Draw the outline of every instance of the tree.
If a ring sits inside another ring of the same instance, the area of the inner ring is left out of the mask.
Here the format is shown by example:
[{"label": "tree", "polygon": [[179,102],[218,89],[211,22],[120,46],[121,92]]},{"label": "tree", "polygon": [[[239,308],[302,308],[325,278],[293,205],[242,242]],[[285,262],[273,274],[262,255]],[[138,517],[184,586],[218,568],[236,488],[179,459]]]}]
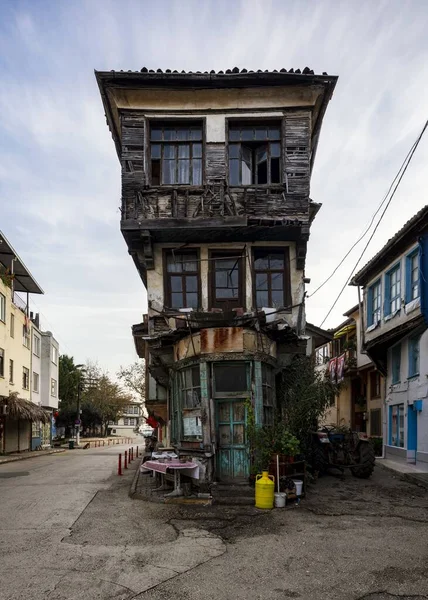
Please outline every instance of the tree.
[{"label": "tree", "polygon": [[140,361],[136,361],[127,367],[121,366],[117,374],[118,378],[127,391],[136,397],[144,405],[146,396],[145,373],[145,360]]},{"label": "tree", "polygon": [[90,405],[97,414],[103,427],[103,434],[107,435],[108,426],[110,421],[115,422],[123,413],[126,407],[132,401],[132,397],[123,391],[117,383],[112,382],[106,373],[98,375],[100,372],[98,368],[91,365],[90,372],[92,378],[93,385],[87,385],[83,395],[85,406]]},{"label": "tree", "polygon": [[316,371],[313,360],[305,356],[295,358],[291,364],[282,371],[278,395],[281,420],[287,428],[299,441],[302,452],[307,455],[309,448],[311,431],[317,430],[319,421],[334,400],[339,391],[339,386]]},{"label": "tree", "polygon": [[82,376],[80,369],[74,364],[74,358],[67,355],[60,355],[59,360],[59,398],[61,401],[61,410],[65,410],[66,408],[77,407],[78,386]]}]

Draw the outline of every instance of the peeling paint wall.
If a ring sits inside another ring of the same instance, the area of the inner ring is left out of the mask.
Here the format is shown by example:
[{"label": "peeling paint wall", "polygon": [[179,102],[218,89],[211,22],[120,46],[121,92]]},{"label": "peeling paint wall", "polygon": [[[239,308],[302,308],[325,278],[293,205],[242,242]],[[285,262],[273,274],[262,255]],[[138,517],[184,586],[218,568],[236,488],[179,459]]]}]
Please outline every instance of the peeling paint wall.
[{"label": "peeling paint wall", "polygon": [[[200,252],[200,272],[202,296],[202,310],[208,310],[209,264],[208,258],[210,250],[241,250],[246,249],[246,253],[249,258],[245,260],[245,297],[246,305],[244,309],[248,311],[254,309],[253,302],[253,276],[250,268],[252,248],[259,247],[288,247],[290,256],[290,275],[292,304],[296,305],[302,302],[304,293],[303,271],[296,269],[296,251],[294,242],[267,242],[266,241],[243,244],[236,243],[232,244],[223,243],[200,245],[192,244],[186,245],[186,248],[198,248]],[[149,317],[157,316],[159,311],[163,310],[165,302],[164,290],[163,253],[163,248],[177,248],[176,244],[154,244],[154,261],[155,269],[147,271],[147,279],[149,310]],[[299,307],[295,306],[291,313],[284,313],[284,316],[291,327],[296,327],[298,322]]]}]

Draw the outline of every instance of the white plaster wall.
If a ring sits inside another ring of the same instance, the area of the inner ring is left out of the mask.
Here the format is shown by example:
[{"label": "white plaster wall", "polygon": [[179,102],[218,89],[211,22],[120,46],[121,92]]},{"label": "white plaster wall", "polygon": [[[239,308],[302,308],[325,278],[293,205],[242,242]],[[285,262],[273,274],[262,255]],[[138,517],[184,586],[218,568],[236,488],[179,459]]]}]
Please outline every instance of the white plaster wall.
[{"label": "white plaster wall", "polygon": [[[408,370],[409,358],[408,341],[411,336],[404,338],[401,342],[401,383],[391,386],[392,376],[392,356],[391,349],[388,350],[388,372],[386,386],[386,400],[385,402],[387,414],[387,429],[389,430],[389,406],[403,403],[405,416],[404,433],[404,437],[405,449],[407,446],[407,417],[408,405],[417,400],[423,399],[423,404],[422,411],[417,414],[418,439],[417,446],[417,452],[428,453],[428,330],[422,334],[420,341],[420,353],[419,358],[420,362],[419,371],[419,376],[408,379]],[[389,438],[387,436],[386,444]]]},{"label": "white plaster wall", "polygon": [[[147,280],[149,311],[149,318],[158,315],[158,311],[162,311],[164,304],[163,248],[178,248],[173,244],[154,244],[154,259],[155,269],[147,271]],[[292,304],[296,305],[302,301],[304,292],[303,271],[295,269],[296,261],[295,242],[264,242],[245,243],[247,256],[251,257],[253,247],[288,247],[290,259],[290,275],[292,295]],[[189,244],[185,248],[198,248],[200,252],[200,269],[202,296],[202,304],[203,310],[208,310],[209,260],[208,262],[209,250],[243,250],[244,244],[234,243],[222,244]],[[245,285],[246,311],[253,309],[252,273],[250,267],[251,259],[245,259]],[[299,307],[295,307],[291,313],[283,313],[288,323],[293,327],[297,326]]]},{"label": "white plaster wall", "polygon": [[[32,323],[31,328],[31,369],[30,373],[31,389],[31,400],[36,404],[41,404],[41,362],[42,340],[41,333],[39,329]],[[40,340],[40,348],[39,357],[35,353],[35,349],[34,338],[35,334]],[[34,389],[34,373],[37,373],[39,376],[39,384],[38,393]]]},{"label": "white plaster wall", "polygon": [[[368,283],[363,292],[364,302],[364,309],[366,329],[367,329],[367,308],[368,290],[374,283],[380,279],[381,283],[381,320],[379,325],[373,330],[369,332],[365,331],[365,340],[368,342],[406,322],[420,315],[422,310],[418,307],[407,315],[405,309],[405,297],[406,291],[405,287],[406,279],[406,256],[413,250],[417,249],[417,244],[411,243],[406,249],[399,258],[394,259],[390,264]],[[392,318],[385,321],[384,309],[385,289],[385,273],[400,262],[401,270],[401,292],[402,306],[400,312]]]},{"label": "white plaster wall", "polygon": [[[41,391],[40,395],[42,407],[43,406],[54,409],[58,407],[59,375],[58,365],[59,361],[59,345],[53,336],[51,332],[41,332],[42,343],[41,360]],[[57,393],[55,397],[51,393],[51,379],[55,379],[57,382]],[[56,347],[58,359],[56,365],[52,360],[52,346]]]}]

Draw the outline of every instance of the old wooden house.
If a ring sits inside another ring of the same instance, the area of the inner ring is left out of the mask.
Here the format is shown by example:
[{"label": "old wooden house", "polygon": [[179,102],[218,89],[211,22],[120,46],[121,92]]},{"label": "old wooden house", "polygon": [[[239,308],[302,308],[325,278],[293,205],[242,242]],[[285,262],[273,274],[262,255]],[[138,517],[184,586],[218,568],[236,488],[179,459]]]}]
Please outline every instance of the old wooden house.
[{"label": "old wooden house", "polygon": [[182,454],[191,455],[200,464],[200,483],[217,480],[233,480],[248,477],[249,461],[245,432],[247,405],[251,401],[257,423],[271,423],[276,402],[275,377],[297,354],[306,352],[305,317],[305,258],[311,223],[320,207],[310,199],[310,180],[325,111],[337,82],[336,76],[317,75],[309,69],[256,72],[238,69],[200,73],[143,69],[139,72],[95,72],[108,123],[122,168],[121,229],[130,254],[148,292],[148,310],[142,323],[132,328],[138,354],[147,361],[147,408],[165,421],[164,437]]}]

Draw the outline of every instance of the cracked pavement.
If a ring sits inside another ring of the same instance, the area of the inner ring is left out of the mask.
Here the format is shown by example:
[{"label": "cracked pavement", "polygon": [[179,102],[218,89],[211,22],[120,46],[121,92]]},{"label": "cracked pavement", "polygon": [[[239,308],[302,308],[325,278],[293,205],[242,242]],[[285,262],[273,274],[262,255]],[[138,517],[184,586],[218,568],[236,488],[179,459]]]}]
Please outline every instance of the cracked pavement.
[{"label": "cracked pavement", "polygon": [[300,506],[264,512],[247,506],[216,507],[165,505],[130,499],[128,495],[133,469],[120,479],[114,474],[119,447],[70,452],[0,466],[0,502],[2,518],[0,522],[0,600],[72,600],[76,599],[155,600],[245,599],[388,600],[428,600],[428,491],[393,477],[379,467],[371,480],[357,480],[348,475],[344,478],[330,476],[320,479]]}]

